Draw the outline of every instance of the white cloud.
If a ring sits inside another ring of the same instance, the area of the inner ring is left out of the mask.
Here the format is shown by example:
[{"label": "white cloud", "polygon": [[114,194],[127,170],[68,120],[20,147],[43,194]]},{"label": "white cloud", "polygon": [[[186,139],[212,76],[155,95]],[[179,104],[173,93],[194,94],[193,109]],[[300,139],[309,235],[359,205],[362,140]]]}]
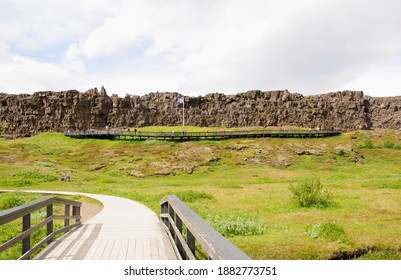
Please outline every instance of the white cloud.
[{"label": "white cloud", "polygon": [[385,61],[381,63],[376,64],[367,71],[363,73],[349,83],[338,89],[356,89],[364,88],[368,89],[364,91],[365,94],[371,96],[401,96],[401,84],[400,80],[401,70],[401,56],[391,61]]},{"label": "white cloud", "polygon": [[[400,1],[358,0],[305,1],[231,0],[214,1],[208,0],[179,1],[146,0],[94,1],[42,1],[22,6],[19,1],[13,1],[0,12],[0,41],[6,44],[0,48],[0,57],[25,57],[24,62],[10,62],[0,67],[5,72],[15,71],[23,65],[25,80],[35,79],[32,84],[43,89],[53,86],[58,77],[65,77],[57,82],[58,86],[70,86],[84,90],[103,83],[108,90],[122,95],[128,92],[143,94],[152,91],[177,91],[191,95],[219,92],[233,93],[253,89],[285,89],[306,94],[329,92],[350,87],[377,95],[398,95],[401,84],[396,77],[400,77],[401,31]],[[30,58],[30,51],[40,50],[45,53],[55,46],[62,49],[62,55],[57,59]],[[0,90],[8,87],[18,89],[16,79],[9,78],[7,83],[2,80]],[[38,67],[37,75],[30,75],[29,67]],[[26,49],[25,53],[18,53],[20,49]],[[388,73],[395,77],[390,79]]]},{"label": "white cloud", "polygon": [[10,53],[8,48],[4,43],[0,43],[0,91],[10,93],[31,93],[35,91],[48,90],[62,90],[74,88],[73,84],[75,70],[71,71],[66,67],[46,62],[41,62],[21,56]]},{"label": "white cloud", "polygon": [[6,41],[16,49],[27,50],[38,50],[50,46],[68,42],[89,33],[96,26],[102,23],[106,17],[118,12],[121,8],[119,1],[93,0],[87,0],[83,1],[79,0],[60,1],[48,0],[22,1],[0,0],[0,22],[2,27],[0,30],[0,41]]}]

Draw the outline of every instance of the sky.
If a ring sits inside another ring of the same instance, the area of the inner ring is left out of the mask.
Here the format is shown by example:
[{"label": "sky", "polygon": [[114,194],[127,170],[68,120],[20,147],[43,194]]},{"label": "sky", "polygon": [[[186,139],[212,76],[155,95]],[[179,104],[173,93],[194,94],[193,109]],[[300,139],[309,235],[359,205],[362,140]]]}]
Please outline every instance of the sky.
[{"label": "sky", "polygon": [[401,96],[401,1],[396,0],[213,0],[50,0],[0,0],[0,92],[13,93],[32,93],[36,91],[59,91],[73,89],[85,91],[91,88],[104,86],[109,94],[123,96],[127,94],[142,95],[152,92],[177,92],[190,96],[197,96],[215,92],[233,94],[250,90],[284,90],[309,95],[345,90],[362,90],[368,96]]}]

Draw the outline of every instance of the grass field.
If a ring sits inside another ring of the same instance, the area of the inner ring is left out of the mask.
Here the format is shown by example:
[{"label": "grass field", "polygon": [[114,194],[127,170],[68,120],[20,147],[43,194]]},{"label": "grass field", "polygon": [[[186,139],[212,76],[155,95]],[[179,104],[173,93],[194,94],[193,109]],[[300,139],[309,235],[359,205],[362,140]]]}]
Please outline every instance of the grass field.
[{"label": "grass field", "polygon": [[[326,259],[340,257],[371,259],[401,259],[401,132],[393,130],[351,131],[340,136],[322,139],[236,139],[216,141],[183,142],[143,141],[121,141],[86,139],[71,139],[59,133],[43,133],[35,137],[13,140],[0,139],[0,189],[12,189],[23,190],[34,189],[78,191],[116,195],[139,201],[159,213],[159,199],[168,194],[176,194],[201,216],[207,220],[242,250],[255,259]],[[317,181],[332,194],[333,202],[327,207],[301,207],[292,197],[290,187],[313,180]],[[161,128],[151,127],[142,130],[182,130],[182,128]],[[62,172],[71,177],[71,182],[59,181]],[[188,132],[202,129],[187,127]]]}]

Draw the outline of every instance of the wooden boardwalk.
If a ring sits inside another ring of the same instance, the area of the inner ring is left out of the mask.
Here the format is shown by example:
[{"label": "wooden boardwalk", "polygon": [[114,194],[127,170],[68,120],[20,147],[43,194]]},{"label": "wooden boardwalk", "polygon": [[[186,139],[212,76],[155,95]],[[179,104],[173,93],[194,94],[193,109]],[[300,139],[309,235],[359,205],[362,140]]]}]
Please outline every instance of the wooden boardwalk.
[{"label": "wooden boardwalk", "polygon": [[[164,226],[155,213],[140,203],[128,199],[111,196],[68,192],[46,192],[52,194],[83,195],[96,199],[103,203],[104,207],[101,212],[82,224],[81,226],[56,240],[46,247],[35,259],[46,260],[172,260],[177,259],[177,256],[166,231]],[[37,191],[40,193],[47,193],[42,191]]]},{"label": "wooden boardwalk", "polygon": [[342,133],[339,129],[329,130],[255,130],[233,131],[229,130],[219,131],[196,132],[176,131],[162,132],[164,131],[153,132],[112,129],[91,129],[78,131],[69,130],[64,133],[64,135],[74,138],[87,138],[110,139],[144,140],[149,139],[153,139],[167,141],[179,141],[202,140],[220,140],[236,138],[274,138],[317,138],[334,136]]}]

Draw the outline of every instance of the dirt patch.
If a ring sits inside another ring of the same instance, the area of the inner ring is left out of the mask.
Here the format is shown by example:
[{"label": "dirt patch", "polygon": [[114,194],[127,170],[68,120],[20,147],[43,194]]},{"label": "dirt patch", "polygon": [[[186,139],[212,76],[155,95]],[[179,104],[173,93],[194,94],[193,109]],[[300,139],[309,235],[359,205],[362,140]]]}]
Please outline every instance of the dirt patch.
[{"label": "dirt patch", "polygon": [[340,251],[333,254],[329,259],[330,260],[351,260],[363,257],[364,255],[376,253],[377,254],[389,253],[392,254],[400,254],[401,252],[401,248],[384,248],[377,246],[369,246],[371,247],[360,248],[353,251]]},{"label": "dirt patch", "polygon": [[84,201],[83,203],[82,201],[81,212],[81,221],[84,222],[91,218],[97,214],[103,209],[103,205],[92,203],[91,203]]}]

